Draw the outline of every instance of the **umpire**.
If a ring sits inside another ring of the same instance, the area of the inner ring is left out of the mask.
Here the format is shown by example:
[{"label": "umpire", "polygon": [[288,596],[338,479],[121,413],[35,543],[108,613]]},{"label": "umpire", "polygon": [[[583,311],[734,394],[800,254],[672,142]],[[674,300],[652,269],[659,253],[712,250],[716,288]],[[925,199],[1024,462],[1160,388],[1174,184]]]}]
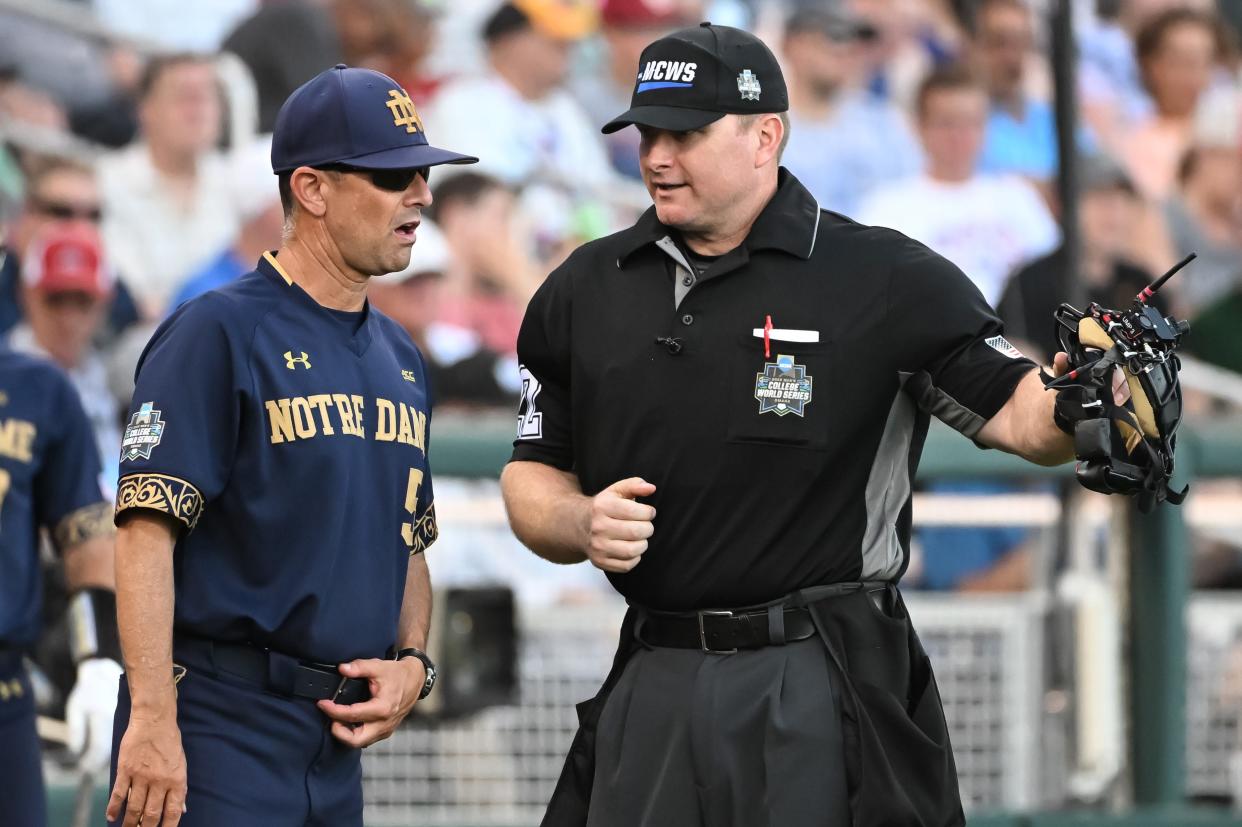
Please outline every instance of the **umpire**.
[{"label": "umpire", "polygon": [[426,449],[431,401],[423,359],[405,332],[365,302],[368,279],[408,265],[422,209],[430,204],[429,167],[477,160],[430,146],[410,97],[394,80],[374,71],[337,66],[308,81],[284,103],[276,123],[271,156],[286,214],[285,244],[237,281],[185,304],[157,330],[139,361],[131,420],[124,436],[117,504],[117,606],[126,673],[119,691],[109,817],[127,825],[261,826],[362,825],[361,748],[387,737],[434,683],[434,668],[425,653],[432,593],[423,552],[438,536]]},{"label": "umpire", "polygon": [[931,414],[978,442],[1051,465],[1072,458],[1071,440],[1053,424],[1053,403],[1034,367],[1003,339],[1000,323],[971,282],[952,264],[896,231],[864,226],[821,208],[794,176],[777,165],[788,129],[786,88],[777,61],[761,41],[737,29],[705,24],[656,40],[642,53],[631,109],[604,127],[605,133],[634,124],[641,132],[641,169],[654,205],[629,229],[581,247],[549,277],[528,307],[518,343],[524,389],[514,453],[501,479],[513,530],[526,545],[554,563],[592,562],[630,603],[613,668],[597,698],[579,705],[580,726],[543,823],[557,827],[773,826],[940,827],[964,823],[952,753],[934,678],[896,586],[908,562],[913,478]]}]

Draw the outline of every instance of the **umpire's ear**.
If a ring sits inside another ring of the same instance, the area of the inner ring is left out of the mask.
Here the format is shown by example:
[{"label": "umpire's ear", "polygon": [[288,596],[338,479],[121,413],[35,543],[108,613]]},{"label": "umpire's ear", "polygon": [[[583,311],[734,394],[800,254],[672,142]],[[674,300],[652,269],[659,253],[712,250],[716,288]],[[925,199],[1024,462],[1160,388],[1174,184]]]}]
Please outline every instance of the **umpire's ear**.
[{"label": "umpire's ear", "polygon": [[290,179],[290,189],[294,200],[299,208],[316,217],[323,217],[327,209],[326,189],[332,187],[334,175],[339,177],[340,173],[332,170],[321,170],[305,166],[295,168]]}]

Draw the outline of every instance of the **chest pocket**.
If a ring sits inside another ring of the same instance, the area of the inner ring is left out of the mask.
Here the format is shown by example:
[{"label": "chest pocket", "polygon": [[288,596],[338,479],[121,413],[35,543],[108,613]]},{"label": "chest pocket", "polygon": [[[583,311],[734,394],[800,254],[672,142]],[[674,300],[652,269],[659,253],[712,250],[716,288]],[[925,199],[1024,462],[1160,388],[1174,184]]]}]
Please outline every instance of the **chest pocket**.
[{"label": "chest pocket", "polygon": [[738,339],[730,356],[731,362],[727,370],[728,387],[726,391],[728,422],[725,441],[732,443],[780,445],[815,450],[827,449],[830,424],[829,402],[832,381],[834,348],[831,342],[802,343],[771,340],[769,357],[764,357],[763,339],[748,335]]}]

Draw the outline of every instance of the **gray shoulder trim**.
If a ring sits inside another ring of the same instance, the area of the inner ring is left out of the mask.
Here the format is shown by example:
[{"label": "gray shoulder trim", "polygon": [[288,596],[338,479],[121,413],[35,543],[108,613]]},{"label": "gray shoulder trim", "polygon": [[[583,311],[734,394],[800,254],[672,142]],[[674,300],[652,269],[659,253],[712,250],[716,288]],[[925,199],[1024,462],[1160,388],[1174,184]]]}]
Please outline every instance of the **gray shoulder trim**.
[{"label": "gray shoulder trim", "polygon": [[[860,580],[890,580],[898,576],[904,561],[905,551],[898,536],[896,526],[899,515],[911,496],[912,490],[909,467],[909,459],[913,438],[916,415],[914,400],[899,387],[888,413],[884,429],[868,479],[865,491],[866,524],[862,545],[862,564]],[[901,385],[905,384],[910,374],[901,374]]]},{"label": "gray shoulder trim", "polygon": [[947,393],[935,386],[929,374],[924,371],[911,375],[907,385],[908,392],[922,410],[936,417],[968,438],[973,439],[987,422],[984,418],[960,403]]}]

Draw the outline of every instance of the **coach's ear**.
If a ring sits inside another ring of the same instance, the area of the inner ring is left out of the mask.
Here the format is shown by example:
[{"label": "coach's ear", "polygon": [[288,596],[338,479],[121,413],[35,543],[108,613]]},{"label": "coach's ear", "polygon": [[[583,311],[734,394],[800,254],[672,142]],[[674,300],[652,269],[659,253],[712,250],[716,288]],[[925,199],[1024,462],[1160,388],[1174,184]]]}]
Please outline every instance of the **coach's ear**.
[{"label": "coach's ear", "polygon": [[294,198],[301,209],[316,217],[323,217],[327,208],[325,189],[331,186],[331,175],[338,174],[328,170],[319,170],[311,167],[304,166],[294,169],[290,179],[290,188]]}]

